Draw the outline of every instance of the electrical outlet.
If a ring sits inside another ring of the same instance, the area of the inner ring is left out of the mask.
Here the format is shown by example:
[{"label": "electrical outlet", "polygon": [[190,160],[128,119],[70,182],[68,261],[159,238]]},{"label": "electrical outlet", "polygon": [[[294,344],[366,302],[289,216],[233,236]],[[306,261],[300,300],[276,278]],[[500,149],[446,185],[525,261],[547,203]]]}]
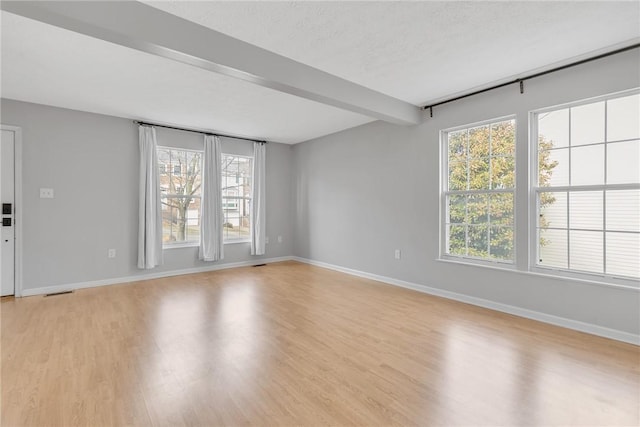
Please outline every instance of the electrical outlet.
[{"label": "electrical outlet", "polygon": [[400,249],[396,249],[395,252],[395,259],[399,260],[400,258],[401,260],[401,251]]},{"label": "electrical outlet", "polygon": [[116,256],[116,249],[109,249],[108,252],[108,258],[115,258]]},{"label": "electrical outlet", "polygon": [[283,239],[282,236],[278,236],[277,240],[278,238],[278,243],[282,243]]},{"label": "electrical outlet", "polygon": [[50,188],[40,188],[40,198],[54,198],[54,190]]}]

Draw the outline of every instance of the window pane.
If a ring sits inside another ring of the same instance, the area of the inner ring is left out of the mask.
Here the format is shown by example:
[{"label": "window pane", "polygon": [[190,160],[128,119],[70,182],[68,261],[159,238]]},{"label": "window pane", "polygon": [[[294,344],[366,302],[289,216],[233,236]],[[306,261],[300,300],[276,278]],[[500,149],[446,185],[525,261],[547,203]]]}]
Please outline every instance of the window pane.
[{"label": "window pane", "polygon": [[510,121],[505,121],[491,125],[491,155],[496,156],[500,155],[513,156],[515,155],[515,120],[508,120]]},{"label": "window pane", "polygon": [[489,158],[483,158],[479,159],[471,159],[469,162],[469,189],[489,189]]},{"label": "window pane", "polygon": [[252,177],[252,159],[247,157],[222,154],[222,185],[224,220],[224,240],[250,239],[250,204]]},{"label": "window pane", "polygon": [[485,258],[488,257],[488,227],[484,225],[480,225],[476,226],[468,226],[468,254],[469,256]]},{"label": "window pane", "polygon": [[490,128],[487,124],[487,126],[483,126],[469,129],[469,144],[468,148],[469,152],[469,156],[473,158],[484,157],[489,157],[490,137]]},{"label": "window pane", "polygon": [[186,236],[185,240],[189,242],[198,242],[200,238],[200,198],[196,199],[192,199],[186,210]]},{"label": "window pane", "polygon": [[466,160],[467,154],[467,130],[455,132],[450,132],[448,135],[448,145],[449,161],[457,161]]},{"label": "window pane", "polygon": [[583,231],[569,230],[570,258],[569,266],[571,269],[590,272],[603,273],[603,233],[596,231]]},{"label": "window pane", "polygon": [[515,184],[515,158],[511,157],[491,157],[491,187],[494,189],[503,189],[514,188]]},{"label": "window pane", "polygon": [[488,200],[487,195],[481,194],[474,194],[468,196],[467,209],[467,223],[471,224],[486,223],[488,219]]},{"label": "window pane", "polygon": [[466,255],[466,226],[462,225],[449,225],[448,228],[448,253],[452,255]]},{"label": "window pane", "polygon": [[570,192],[569,195],[569,228],[601,230],[604,228],[603,219],[603,191],[585,191],[583,192]]},{"label": "window pane", "polygon": [[539,265],[543,266],[559,268],[568,268],[568,236],[567,231],[563,230],[545,229],[538,229],[539,239],[538,259]]},{"label": "window pane", "polygon": [[606,228],[610,231],[633,231],[640,232],[640,190],[621,190],[613,191],[611,190],[606,192]]},{"label": "window pane", "polygon": [[489,208],[490,214],[490,221],[492,225],[513,225],[514,207],[513,194],[511,193],[490,194],[490,204]]},{"label": "window pane", "polygon": [[552,186],[564,186],[569,185],[569,149],[557,149],[559,150],[541,151],[538,156],[539,180],[538,178],[539,186],[543,187]]},{"label": "window pane", "polygon": [[640,139],[634,141],[613,143],[607,145],[607,184],[640,183]]},{"label": "window pane", "polygon": [[575,146],[580,145],[603,142],[605,141],[604,130],[605,129],[604,122],[605,115],[604,112],[604,101],[571,108],[571,146]]},{"label": "window pane", "polygon": [[200,218],[200,204],[199,199],[195,200],[191,198],[164,197],[162,201],[163,233],[163,242],[168,243],[199,242]]},{"label": "window pane", "polygon": [[622,233],[608,232],[606,235],[606,269],[607,274],[640,278],[640,234],[632,233]]},{"label": "window pane", "polygon": [[163,243],[175,241],[175,236],[173,228],[174,220],[175,216],[174,209],[171,205],[170,201],[166,198],[162,198],[161,201],[162,221],[163,225],[163,235],[162,239]]},{"label": "window pane", "polygon": [[449,162],[449,182],[448,184],[449,190],[467,190],[467,165],[466,161],[462,162]]},{"label": "window pane", "polygon": [[553,148],[568,147],[569,143],[569,109],[565,109],[556,111],[541,113],[538,116],[538,138],[539,150],[546,150]]},{"label": "window pane", "polygon": [[604,145],[597,145],[593,146],[571,148],[571,185],[595,185],[604,184]]},{"label": "window pane", "polygon": [[490,254],[492,258],[504,260],[513,260],[513,256],[514,236],[512,227],[498,227],[492,226],[490,229]]},{"label": "window pane", "polygon": [[184,174],[185,186],[183,192],[186,195],[201,195],[201,170],[202,158],[201,153],[191,152],[186,152],[186,158],[185,156],[186,164],[184,170]]},{"label": "window pane", "polygon": [[607,101],[607,140],[612,141],[630,139],[640,139],[640,94],[636,94]]},{"label": "window pane", "polygon": [[540,192],[538,198],[539,196],[538,204],[539,208],[538,223],[538,227],[545,228],[567,228],[568,211],[567,202],[567,192]]},{"label": "window pane", "polygon": [[[175,149],[160,148],[157,152],[160,171],[160,183],[163,224],[163,243],[177,243],[198,242],[200,231],[200,196],[202,160],[202,153]],[[180,195],[188,197],[171,197],[171,195]]]},{"label": "window pane", "polygon": [[[495,234],[493,259],[511,260],[513,249],[513,194],[488,194],[486,190],[515,188],[515,120],[503,121],[447,133],[448,191],[470,191],[474,194],[454,195],[447,195],[448,216],[446,222],[447,254],[485,258],[490,258],[490,232]],[[490,211],[493,229],[489,231]]]},{"label": "window pane", "polygon": [[448,195],[448,201],[449,217],[447,221],[450,223],[465,223],[466,199],[466,195]]}]

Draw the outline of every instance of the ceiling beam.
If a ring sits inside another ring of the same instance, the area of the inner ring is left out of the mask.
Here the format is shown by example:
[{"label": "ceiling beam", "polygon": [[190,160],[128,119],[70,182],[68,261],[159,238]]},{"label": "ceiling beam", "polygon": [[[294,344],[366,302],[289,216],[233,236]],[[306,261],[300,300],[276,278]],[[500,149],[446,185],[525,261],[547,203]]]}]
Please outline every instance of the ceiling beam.
[{"label": "ceiling beam", "polygon": [[398,124],[408,125],[421,123],[423,115],[419,107],[373,90],[309,66],[136,1],[0,1],[1,10],[99,39],[194,66],[282,92],[371,117]]}]

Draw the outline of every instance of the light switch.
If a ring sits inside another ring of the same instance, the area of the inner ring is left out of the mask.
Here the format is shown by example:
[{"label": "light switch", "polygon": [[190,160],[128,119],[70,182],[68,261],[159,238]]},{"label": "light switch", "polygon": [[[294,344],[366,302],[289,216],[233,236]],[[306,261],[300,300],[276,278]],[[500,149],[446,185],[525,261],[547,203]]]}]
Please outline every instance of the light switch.
[{"label": "light switch", "polygon": [[54,198],[54,190],[51,188],[40,188],[40,198]]}]

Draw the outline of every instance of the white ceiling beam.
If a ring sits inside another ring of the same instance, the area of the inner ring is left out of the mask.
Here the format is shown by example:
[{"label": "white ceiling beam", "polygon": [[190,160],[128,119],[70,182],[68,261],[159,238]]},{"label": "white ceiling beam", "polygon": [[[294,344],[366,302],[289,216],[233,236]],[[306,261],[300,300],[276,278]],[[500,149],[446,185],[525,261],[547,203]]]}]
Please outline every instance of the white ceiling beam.
[{"label": "white ceiling beam", "polygon": [[346,80],[250,44],[136,1],[0,1],[1,10],[137,50],[184,63],[286,93],[393,123],[408,125],[421,123],[423,115],[419,107]]}]

